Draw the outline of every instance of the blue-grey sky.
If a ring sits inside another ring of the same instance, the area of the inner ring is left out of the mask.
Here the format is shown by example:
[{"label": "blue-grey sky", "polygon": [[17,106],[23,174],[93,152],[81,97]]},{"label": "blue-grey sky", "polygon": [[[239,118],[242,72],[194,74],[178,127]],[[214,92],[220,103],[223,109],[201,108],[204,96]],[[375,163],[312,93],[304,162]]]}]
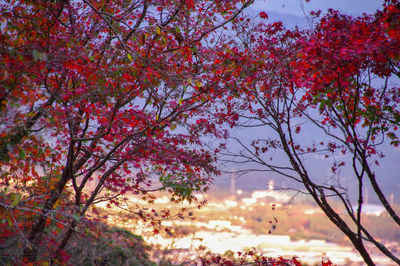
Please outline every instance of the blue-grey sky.
[{"label": "blue-grey sky", "polygon": [[302,4],[306,13],[312,10],[326,10],[329,8],[338,9],[345,13],[352,15],[359,15],[363,13],[374,13],[377,9],[381,9],[383,2],[382,0],[311,0],[308,4],[303,0],[256,0],[253,6],[254,9],[267,11],[271,11],[293,15],[298,16],[304,16]]}]

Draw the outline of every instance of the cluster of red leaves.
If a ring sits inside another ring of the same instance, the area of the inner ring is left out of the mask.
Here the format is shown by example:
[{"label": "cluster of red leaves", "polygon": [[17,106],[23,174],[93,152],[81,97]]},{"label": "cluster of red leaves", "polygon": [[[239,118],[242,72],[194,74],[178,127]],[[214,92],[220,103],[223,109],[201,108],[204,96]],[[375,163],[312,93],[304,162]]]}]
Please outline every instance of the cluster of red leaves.
[{"label": "cluster of red leaves", "polygon": [[[371,15],[364,14],[358,17],[348,16],[332,9],[322,16],[320,11],[312,14],[319,19],[312,30],[285,29],[281,23],[266,24],[263,20],[257,25],[246,19],[232,27],[237,35],[232,39],[225,35],[226,41],[217,52],[221,82],[229,89],[230,95],[224,98],[224,108],[216,108],[215,118],[218,123],[227,123],[230,127],[266,129],[265,133],[255,132],[256,138],[251,142],[243,139],[233,138],[243,149],[237,152],[226,151],[226,161],[233,163],[249,162],[259,164],[262,168],[302,182],[318,204],[333,221],[331,206],[322,204],[319,200],[332,193],[344,202],[345,209],[352,210],[352,206],[344,200],[342,192],[347,193],[347,187],[341,184],[341,169],[350,169],[361,191],[364,184],[363,179],[369,179],[382,204],[398,224],[398,216],[390,206],[378,184],[374,171],[379,159],[384,157],[380,144],[399,145],[400,107],[400,90],[398,83],[400,76],[400,45],[399,0],[385,1],[383,9]],[[313,167],[308,168],[308,160],[316,156],[327,159],[333,176],[339,180],[337,184],[327,187],[311,180]],[[368,264],[372,259],[362,246],[363,239],[355,233],[347,234]],[[276,150],[287,156],[288,162],[281,162]],[[354,212],[348,211],[357,227],[362,219],[353,217]],[[359,214],[361,210],[363,193],[359,193]],[[346,234],[351,230],[346,226],[339,229]],[[382,252],[389,257],[394,257],[382,247]],[[349,160],[347,154],[353,155],[353,161]],[[266,14],[260,13],[260,18],[266,18]]]},{"label": "cluster of red leaves", "polygon": [[[290,62],[293,69],[293,80],[298,87],[307,88],[299,104],[304,110],[305,106],[318,107],[320,112],[324,117],[323,125],[338,126],[338,119],[344,122],[344,127],[373,127],[371,139],[373,142],[377,136],[384,134],[390,139],[393,145],[398,145],[399,140],[396,132],[400,121],[400,101],[399,88],[378,84],[374,79],[386,83],[391,76],[399,76],[400,40],[398,34],[400,32],[398,20],[399,5],[398,1],[387,1],[384,10],[372,15],[366,15],[355,18],[342,14],[338,11],[330,10],[327,15],[322,18],[314,31],[305,35],[297,41],[301,48],[297,55],[297,59]],[[366,141],[358,136],[349,136],[349,141],[353,141],[359,137],[358,141]],[[333,107],[338,113],[332,112]]]},{"label": "cluster of red leaves", "polygon": [[[224,137],[224,132],[211,123],[206,110],[223,90],[216,86],[220,73],[213,72],[214,52],[202,40],[235,17],[251,1],[138,1],[131,5],[124,1],[35,1],[13,0],[0,3],[1,20],[0,51],[0,115],[2,119],[0,130],[0,185],[13,188],[24,199],[14,202],[6,192],[0,203],[6,208],[0,214],[3,235],[17,232],[26,237],[25,250],[38,247],[51,240],[42,238],[43,232],[52,220],[74,227],[99,196],[109,198],[111,204],[118,204],[118,197],[127,193],[139,194],[146,200],[152,201],[149,190],[166,189],[178,200],[191,199],[193,191],[205,190],[216,172],[214,151],[203,145],[204,134],[219,138]],[[152,213],[148,215],[137,212],[141,219],[153,217]],[[69,226],[59,232],[68,238]],[[15,214],[16,220],[11,219],[11,214]],[[28,260],[35,260],[35,253]],[[158,177],[158,186],[153,185]],[[6,230],[7,226],[15,229]]]},{"label": "cluster of red leaves", "polygon": [[[351,134],[343,137],[350,143],[356,141],[364,143],[369,154],[376,154],[373,144],[385,134],[394,146],[399,144],[397,133],[400,120],[400,89],[387,81],[399,75],[400,41],[398,34],[400,30],[398,21],[399,5],[398,1],[386,1],[384,9],[373,15],[354,17],[332,10],[322,17],[313,30],[285,29],[281,23],[266,24],[262,22],[254,26],[248,21],[235,25],[234,29],[239,38],[228,40],[219,53],[222,68],[229,68],[221,78],[226,87],[236,89],[225,100],[226,109],[215,110],[217,121],[221,123],[228,122],[231,127],[237,125],[241,114],[238,110],[249,110],[251,116],[263,120],[275,114],[276,110],[265,111],[271,104],[287,97],[292,97],[296,107],[292,113],[280,112],[279,117],[282,121],[289,117],[299,117],[313,109],[318,109],[321,115],[317,119],[322,128],[335,128],[339,126],[363,128],[372,127],[372,134],[368,137],[357,134]],[[305,147],[300,152],[318,151],[317,147]],[[270,143],[258,147],[259,151],[273,148]],[[292,133],[300,133],[302,129],[300,125],[295,125]],[[261,12],[260,17],[266,16]],[[337,145],[336,150],[342,147]]]}]

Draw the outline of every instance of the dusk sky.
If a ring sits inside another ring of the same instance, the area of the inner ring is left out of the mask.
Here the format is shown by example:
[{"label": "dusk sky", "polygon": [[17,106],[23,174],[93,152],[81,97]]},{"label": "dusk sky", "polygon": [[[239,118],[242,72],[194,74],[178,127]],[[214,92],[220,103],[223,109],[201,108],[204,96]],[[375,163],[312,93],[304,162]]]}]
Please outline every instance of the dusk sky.
[{"label": "dusk sky", "polygon": [[317,9],[326,10],[331,8],[340,10],[345,13],[353,15],[359,15],[363,13],[372,13],[381,8],[383,1],[375,0],[311,0],[308,4],[303,0],[256,0],[252,8],[268,11],[272,11],[281,13],[285,13],[298,16],[304,16],[304,14],[301,5],[302,7],[302,3],[307,14],[310,10],[319,10]]}]

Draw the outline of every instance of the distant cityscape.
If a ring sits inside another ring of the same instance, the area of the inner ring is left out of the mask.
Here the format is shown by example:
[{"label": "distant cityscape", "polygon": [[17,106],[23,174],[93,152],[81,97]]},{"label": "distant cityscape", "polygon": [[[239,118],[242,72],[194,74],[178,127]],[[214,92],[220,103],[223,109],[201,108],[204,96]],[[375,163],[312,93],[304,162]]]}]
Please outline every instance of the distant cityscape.
[{"label": "distant cityscape", "polygon": [[[323,257],[329,257],[336,265],[364,265],[363,260],[350,245],[344,245],[321,239],[294,239],[289,235],[297,231],[291,229],[285,234],[264,234],[255,232],[247,226],[251,220],[249,216],[253,212],[257,212],[258,208],[270,209],[273,202],[273,208],[284,208],[292,198],[292,192],[274,191],[274,180],[269,180],[266,190],[256,190],[252,192],[244,191],[236,188],[236,178],[231,178],[230,189],[226,196],[219,200],[212,199],[202,208],[196,211],[197,220],[185,219],[173,219],[162,221],[162,227],[173,228],[171,232],[186,232],[182,234],[177,233],[170,236],[161,234],[153,235],[151,227],[140,221],[136,223],[120,214],[109,215],[107,222],[112,225],[117,225],[129,230],[135,234],[142,235],[144,239],[153,249],[153,260],[159,258],[161,250],[165,256],[180,263],[189,259],[195,261],[201,252],[211,252],[217,254],[223,254],[228,251],[233,252],[238,252],[248,248],[255,248],[260,252],[272,257],[282,256],[289,258],[296,256],[304,263],[319,263]],[[385,211],[380,206],[372,204],[366,204],[363,210],[364,214],[372,217],[384,215]],[[323,216],[322,211],[317,207],[301,207],[301,213],[306,217]],[[381,265],[392,265],[389,259],[378,254],[373,254],[375,261]],[[155,199],[155,206],[167,206],[171,203],[166,195]],[[389,243],[392,249],[400,253],[400,243]],[[129,199],[130,204],[139,204],[143,203],[140,199],[133,197]],[[104,212],[111,211],[100,204],[96,207],[104,208]],[[190,208],[190,204],[183,203],[184,208]],[[303,227],[302,222],[298,222],[299,229]],[[235,214],[238,210],[241,214]],[[224,216],[224,212],[230,216]]]},{"label": "distant cityscape", "polygon": [[[287,179],[283,178],[274,178],[274,179],[255,174],[249,174],[242,176],[238,176],[234,174],[228,174],[215,178],[214,182],[212,186],[220,188],[229,188],[233,195],[235,190],[249,191],[270,189],[276,191],[283,191],[290,194],[291,189],[295,189],[304,190],[304,189],[301,185],[294,183],[290,183]],[[382,184],[382,189],[387,193],[388,197],[388,201],[392,204],[396,203],[400,204],[400,184],[391,184],[392,180],[388,180],[387,182]],[[375,204],[379,203],[377,197],[375,196],[371,187],[366,187],[364,191],[364,204]],[[272,181],[272,187],[270,186]],[[399,195],[397,198],[396,195]]]}]

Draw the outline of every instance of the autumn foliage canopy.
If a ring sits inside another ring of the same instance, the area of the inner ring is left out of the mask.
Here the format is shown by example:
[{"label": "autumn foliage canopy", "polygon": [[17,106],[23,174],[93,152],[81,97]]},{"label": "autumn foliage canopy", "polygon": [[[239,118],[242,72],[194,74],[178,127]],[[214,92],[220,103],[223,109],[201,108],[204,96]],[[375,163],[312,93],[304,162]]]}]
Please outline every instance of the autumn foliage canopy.
[{"label": "autumn foliage canopy", "polygon": [[[382,11],[356,18],[331,10],[324,16],[313,12],[317,23],[313,30],[285,29],[282,23],[268,23],[266,14],[262,12],[256,23],[240,14],[254,1],[160,0],[114,1],[88,0],[76,1],[13,0],[0,3],[0,248],[5,237],[18,237],[19,253],[5,247],[0,252],[10,262],[68,261],[68,255],[64,250],[73,234],[79,231],[82,224],[94,224],[96,211],[94,204],[103,201],[117,205],[126,195],[135,195],[152,202],[152,192],[161,190],[170,192],[172,200],[194,200],[193,191],[205,191],[219,170],[216,166],[216,155],[222,147],[207,145],[209,140],[223,140],[229,136],[225,126],[240,127],[244,119],[253,119],[273,128],[278,134],[278,139],[268,138],[251,143],[255,157],[279,147],[289,158],[290,174],[273,165],[266,166],[304,183],[306,189],[329,217],[350,239],[367,263],[373,263],[362,245],[365,238],[374,244],[387,256],[398,262],[394,255],[368,234],[360,219],[362,196],[359,201],[359,211],[349,213],[357,229],[353,231],[332,212],[325,196],[327,192],[335,194],[348,207],[337,187],[326,188],[312,182],[301,159],[302,154],[321,153],[325,155],[340,152],[354,154],[352,164],[361,189],[363,180],[369,180],[382,203],[394,221],[400,225],[400,220],[380,188],[371,165],[379,165],[379,141],[388,139],[390,145],[399,145],[400,99],[399,87],[391,85],[394,78],[400,78],[400,7],[398,1],[386,1]],[[331,137],[327,142],[302,144],[293,137],[302,132],[303,118]],[[140,206],[131,206],[130,210],[141,219],[153,221],[173,215],[168,211],[143,210]],[[335,172],[346,163],[334,160],[331,171]],[[376,77],[381,82],[377,86],[371,77]]]}]

